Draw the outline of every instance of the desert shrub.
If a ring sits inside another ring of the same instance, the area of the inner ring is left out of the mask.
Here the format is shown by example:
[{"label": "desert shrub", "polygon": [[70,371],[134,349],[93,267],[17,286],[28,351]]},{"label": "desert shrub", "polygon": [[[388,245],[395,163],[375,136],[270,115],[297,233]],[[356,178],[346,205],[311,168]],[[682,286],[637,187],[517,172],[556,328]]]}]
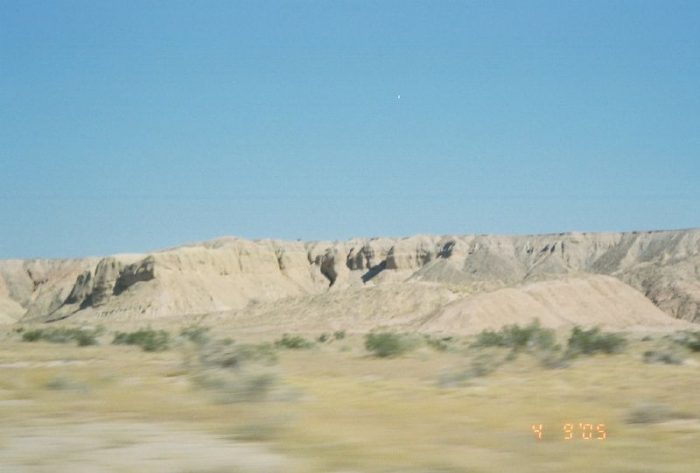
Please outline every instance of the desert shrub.
[{"label": "desert shrub", "polygon": [[335,331],[333,335],[335,340],[341,340],[345,338],[346,336],[346,332],[345,330],[341,330],[339,331]]},{"label": "desert shrub", "polygon": [[508,345],[508,343],[504,334],[488,329],[479,333],[476,340],[472,346],[477,347],[504,347]]},{"label": "desert shrub", "polygon": [[658,363],[676,365],[684,364],[685,358],[682,353],[676,350],[666,348],[644,351],[643,360],[646,363]]},{"label": "desert shrub", "polygon": [[204,327],[196,326],[192,325],[181,330],[180,335],[183,338],[189,341],[198,345],[203,345],[209,341],[209,327]]},{"label": "desert shrub", "polygon": [[586,330],[578,326],[573,328],[568,341],[567,351],[567,355],[571,357],[577,356],[581,354],[590,355],[597,353],[604,353],[608,354],[617,353],[623,350],[626,345],[626,341],[624,337],[620,335],[611,333],[604,333],[597,327]]},{"label": "desert shrub", "polygon": [[447,351],[450,347],[451,342],[453,341],[453,337],[444,337],[438,338],[432,337],[426,334],[424,338],[426,344],[433,349],[437,351]]},{"label": "desert shrub", "polygon": [[252,361],[270,363],[277,361],[277,352],[271,343],[260,343],[258,344],[240,344],[235,346],[235,350],[239,357],[243,361]]},{"label": "desert shrub", "polygon": [[75,343],[79,346],[97,345],[97,330],[87,330],[76,328],[53,328],[51,329],[35,329],[27,331],[22,334],[22,340],[26,342],[45,341],[53,343]]},{"label": "desert shrub", "polygon": [[232,430],[230,435],[233,440],[242,441],[264,442],[276,439],[285,428],[288,421],[285,417],[277,416],[275,417],[267,417],[261,420],[245,424]]},{"label": "desert shrub", "polygon": [[314,343],[305,339],[301,336],[295,335],[284,334],[281,339],[277,340],[275,343],[275,347],[279,348],[288,349],[308,349],[313,347]]},{"label": "desert shrub", "polygon": [[539,321],[536,320],[524,327],[516,325],[510,325],[502,328],[498,331],[486,330],[477,335],[477,338],[473,345],[475,347],[497,347],[510,348],[516,351],[527,349],[551,349],[556,343],[556,337],[554,331],[540,326]]},{"label": "desert shrub", "polygon": [[328,334],[324,333],[317,338],[317,341],[320,343],[324,343],[330,339],[330,337]]},{"label": "desert shrub", "polygon": [[571,357],[565,352],[564,353],[559,345],[555,345],[554,347],[538,352],[536,356],[539,362],[540,366],[546,369],[560,369],[568,367],[570,364]]},{"label": "desert shrub", "polygon": [[213,392],[216,401],[225,404],[243,402],[262,402],[270,399],[271,393],[277,382],[277,378],[273,373],[245,370],[235,372],[219,370],[207,370],[196,372],[192,377],[195,384]]},{"label": "desert shrub", "polygon": [[378,357],[396,357],[416,347],[415,341],[406,335],[388,332],[378,332],[365,335],[365,348]]},{"label": "desert shrub", "polygon": [[276,350],[272,343],[252,344],[238,344],[217,340],[189,347],[195,351],[186,352],[186,368],[194,385],[208,391],[215,401],[221,403],[256,402],[285,399],[285,390],[271,366],[278,359]]},{"label": "desert shrub", "polygon": [[22,338],[23,341],[28,342],[32,342],[40,340],[42,337],[43,330],[39,329],[34,329],[23,333]]},{"label": "desert shrub", "polygon": [[267,364],[273,364],[277,359],[277,354],[273,346],[269,343],[255,344],[243,344],[227,343],[224,341],[212,342],[200,347],[198,354],[198,360],[201,365],[207,367],[230,368],[238,368],[247,362],[259,362]]},{"label": "desert shrub", "polygon": [[97,345],[98,342],[94,333],[84,332],[86,331],[81,331],[77,336],[78,346],[86,346]]},{"label": "desert shrub", "polygon": [[487,376],[493,373],[502,365],[507,361],[507,356],[504,357],[502,353],[490,352],[481,352],[472,358],[467,366],[459,369],[445,372],[440,375],[438,379],[438,386],[444,388],[457,387],[467,385],[473,379]]},{"label": "desert shrub", "polygon": [[633,407],[627,411],[625,418],[625,422],[632,424],[644,424],[665,422],[670,420],[688,418],[687,414],[677,411],[665,404],[650,402],[643,402]]},{"label": "desert shrub", "polygon": [[46,389],[58,391],[87,391],[88,387],[86,384],[73,379],[60,376],[58,376],[51,379],[44,385]]},{"label": "desert shrub", "polygon": [[112,343],[118,345],[133,345],[141,347],[143,351],[151,352],[166,351],[170,346],[170,337],[169,333],[163,330],[155,330],[149,328],[138,330],[134,332],[117,332]]},{"label": "desert shrub", "polygon": [[438,378],[437,383],[438,387],[443,388],[453,388],[467,385],[474,377],[471,368],[463,368],[456,370],[443,372]]},{"label": "desert shrub", "polygon": [[496,371],[506,360],[505,358],[501,359],[494,355],[486,353],[481,353],[472,359],[470,366],[471,374],[475,377],[479,377],[486,376]]},{"label": "desert shrub", "polygon": [[676,343],[681,345],[694,352],[700,352],[700,331],[696,331],[694,332],[684,332],[675,338]]}]

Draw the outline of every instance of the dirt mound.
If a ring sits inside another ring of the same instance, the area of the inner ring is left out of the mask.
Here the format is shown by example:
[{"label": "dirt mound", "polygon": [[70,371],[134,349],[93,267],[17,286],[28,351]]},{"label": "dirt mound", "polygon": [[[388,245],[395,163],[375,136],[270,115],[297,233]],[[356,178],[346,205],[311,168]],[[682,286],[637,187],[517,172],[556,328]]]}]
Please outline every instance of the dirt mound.
[{"label": "dirt mound", "polygon": [[611,330],[660,329],[672,328],[687,329],[691,324],[671,318],[635,289],[612,277],[595,275],[575,278],[566,277],[560,280],[542,281],[470,296],[450,303],[440,313],[421,324],[420,329],[427,331],[458,333],[476,333],[486,329],[496,329],[509,324],[525,325],[537,318],[543,326],[554,328],[579,326],[600,326]]}]

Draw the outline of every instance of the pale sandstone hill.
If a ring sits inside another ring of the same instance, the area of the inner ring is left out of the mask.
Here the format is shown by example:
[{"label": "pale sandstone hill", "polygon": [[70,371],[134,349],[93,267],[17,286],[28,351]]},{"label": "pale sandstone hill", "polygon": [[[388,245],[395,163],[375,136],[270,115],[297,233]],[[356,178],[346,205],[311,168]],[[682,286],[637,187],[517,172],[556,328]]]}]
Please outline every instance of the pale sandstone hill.
[{"label": "pale sandstone hill", "polygon": [[240,310],[217,314],[199,320],[205,324],[220,327],[227,321],[231,322],[236,331],[256,332],[291,331],[326,333],[341,330],[352,332],[364,332],[377,328],[452,334],[474,334],[486,329],[496,329],[509,324],[525,325],[537,318],[543,326],[555,328],[568,328],[575,325],[598,326],[612,330],[630,330],[649,331],[692,328],[692,324],[671,317],[662,311],[635,289],[610,276],[596,275],[565,276],[560,279],[533,282],[485,292],[474,292],[464,287],[450,287],[436,283],[390,283],[368,287],[353,287],[340,291],[329,291],[313,296],[290,297],[277,301],[252,304]]},{"label": "pale sandstone hill", "polygon": [[[439,330],[439,324],[468,332],[467,320],[481,320],[473,325],[541,314],[554,325],[568,318],[633,325],[658,324],[660,309],[671,317],[700,322],[700,230],[595,234],[582,233],[524,236],[462,236],[358,239],[342,242],[251,241],[235,238],[226,238],[140,255],[119,255],[101,259],[65,260],[0,261],[0,321],[108,320],[149,320],[162,317],[214,313],[228,314],[240,322],[283,319],[310,326],[320,320],[315,314],[319,300],[324,300],[328,320],[345,317],[365,327],[398,324],[421,326],[424,330]],[[589,278],[591,274],[609,275],[615,278]],[[537,305],[532,300],[534,290],[541,300]],[[640,314],[636,320],[629,307]],[[575,299],[575,307],[565,305]],[[609,294],[602,298],[603,287]]]},{"label": "pale sandstone hill", "polygon": [[689,323],[671,318],[640,293],[629,286],[610,276],[596,275],[572,278],[567,276],[557,280],[535,282],[518,287],[501,289],[464,298],[449,304],[439,313],[420,324],[422,330],[453,333],[473,333],[486,329],[495,329],[508,324],[527,324],[535,317],[545,326],[555,328],[577,325],[592,325],[614,330],[642,330],[674,327],[680,329],[688,328]]}]

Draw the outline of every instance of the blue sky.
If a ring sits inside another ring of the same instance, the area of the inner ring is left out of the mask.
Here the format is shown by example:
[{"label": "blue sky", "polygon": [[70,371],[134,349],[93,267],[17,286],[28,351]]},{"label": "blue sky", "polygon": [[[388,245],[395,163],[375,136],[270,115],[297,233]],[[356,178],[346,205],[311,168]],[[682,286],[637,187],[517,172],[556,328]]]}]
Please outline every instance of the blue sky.
[{"label": "blue sky", "polygon": [[700,227],[700,1],[476,1],[442,2],[390,1],[109,2],[0,0],[0,258],[63,257],[146,251],[230,234],[249,238],[330,239],[384,235],[611,231]]}]

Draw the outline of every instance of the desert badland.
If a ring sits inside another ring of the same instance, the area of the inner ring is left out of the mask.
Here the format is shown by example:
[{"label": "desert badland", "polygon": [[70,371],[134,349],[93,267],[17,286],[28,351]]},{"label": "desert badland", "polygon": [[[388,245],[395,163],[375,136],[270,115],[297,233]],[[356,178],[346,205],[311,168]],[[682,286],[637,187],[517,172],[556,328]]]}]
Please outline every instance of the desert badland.
[{"label": "desert badland", "polygon": [[521,236],[426,236],[358,239],[341,242],[298,242],[225,238],[154,252],[68,260],[0,260],[0,319],[3,323],[0,353],[0,466],[8,472],[139,471],[184,472],[534,472],[693,472],[700,466],[696,447],[700,431],[700,361],[700,230],[620,233],[576,233]]},{"label": "desert badland", "polygon": [[5,323],[38,323],[64,321],[87,323],[132,321],[144,323],[164,318],[202,317],[226,324],[285,330],[320,331],[338,329],[365,331],[386,325],[419,331],[467,334],[512,323],[525,323],[537,316],[545,326],[592,325],[621,329],[677,327],[700,321],[700,230],[669,231],[596,234],[578,233],[524,236],[460,236],[356,239],[342,242],[296,242],[224,238],[150,253],[70,260],[0,261],[0,320]]}]

